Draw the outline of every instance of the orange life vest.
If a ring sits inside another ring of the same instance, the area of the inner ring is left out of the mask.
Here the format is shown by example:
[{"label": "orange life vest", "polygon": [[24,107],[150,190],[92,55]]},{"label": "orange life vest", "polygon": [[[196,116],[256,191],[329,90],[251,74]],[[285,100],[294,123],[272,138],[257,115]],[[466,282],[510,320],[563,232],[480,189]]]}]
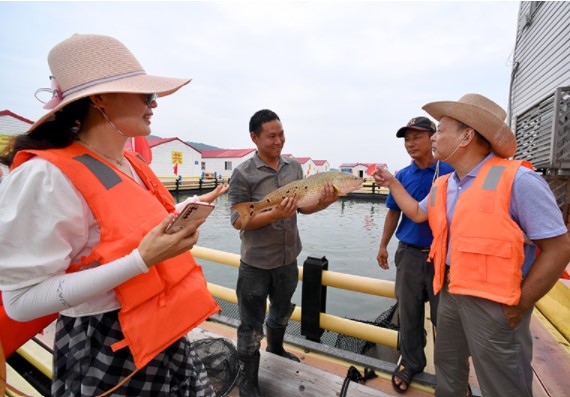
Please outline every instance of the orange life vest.
[{"label": "orange life vest", "polygon": [[450,174],[440,177],[434,182],[428,198],[428,220],[434,236],[429,256],[435,265],[434,292],[440,291],[444,283],[449,231],[451,248],[450,259],[449,289],[450,293],[475,296],[510,305],[517,304],[521,295],[522,265],[524,260],[523,233],[519,226],[510,217],[510,202],[513,182],[518,169],[522,165],[532,169],[532,165],[527,162],[501,159],[496,157],[490,159],[484,164],[470,187],[459,196],[455,208],[450,228],[447,222],[447,185]]},{"label": "orange life vest", "polygon": [[48,315],[28,322],[21,322],[11,319],[7,314],[2,303],[1,292],[0,295],[0,344],[2,345],[6,359],[8,358],[21,346],[37,334],[57,318],[57,314]]},{"label": "orange life vest", "polygon": [[[81,267],[98,262],[103,265],[128,254],[139,245],[141,239],[169,213],[175,210],[173,198],[147,164],[133,153],[124,153],[148,189],[148,191],[104,160],[75,143],[66,148],[37,151],[20,151],[15,159],[15,167],[34,156],[39,156],[51,162],[64,172],[84,197],[100,226],[100,241],[87,256],[81,258],[80,263],[72,264],[67,271],[78,271]],[[112,345],[113,351],[128,346],[133,356],[136,367],[140,369],[159,353],[220,309],[208,291],[201,267],[196,263],[189,251],[167,260],[153,267],[146,273],[137,276],[114,288],[121,307],[119,319],[125,339]]]}]

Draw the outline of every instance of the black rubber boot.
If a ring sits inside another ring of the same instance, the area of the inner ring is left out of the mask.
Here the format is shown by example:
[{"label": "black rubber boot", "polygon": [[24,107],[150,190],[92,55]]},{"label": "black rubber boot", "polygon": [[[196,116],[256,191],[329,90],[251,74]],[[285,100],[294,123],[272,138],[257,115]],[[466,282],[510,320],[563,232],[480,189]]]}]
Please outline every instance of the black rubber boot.
[{"label": "black rubber boot", "polygon": [[239,389],[240,397],[262,397],[258,383],[258,375],[260,360],[260,354],[258,350],[253,356],[239,356],[241,375]]},{"label": "black rubber boot", "polygon": [[283,346],[284,336],[286,328],[274,328],[266,327],[266,331],[267,345],[266,351],[289,359],[293,361],[300,362],[299,358],[291,353],[285,351]]}]

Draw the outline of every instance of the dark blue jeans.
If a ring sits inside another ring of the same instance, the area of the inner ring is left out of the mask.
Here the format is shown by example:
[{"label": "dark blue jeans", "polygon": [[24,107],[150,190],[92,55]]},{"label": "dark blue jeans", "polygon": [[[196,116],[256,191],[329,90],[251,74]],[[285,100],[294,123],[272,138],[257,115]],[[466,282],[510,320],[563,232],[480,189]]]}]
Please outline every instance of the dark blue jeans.
[{"label": "dark blue jeans", "polygon": [[261,341],[264,335],[263,330],[263,324],[265,317],[267,297],[269,298],[270,304],[266,325],[270,328],[282,328],[286,327],[295,305],[291,305],[291,299],[296,289],[298,282],[298,268],[296,260],[288,265],[272,269],[262,269],[251,266],[241,261],[239,271],[236,291],[240,316],[240,323],[237,333],[237,348],[239,356],[251,356],[259,350]]}]

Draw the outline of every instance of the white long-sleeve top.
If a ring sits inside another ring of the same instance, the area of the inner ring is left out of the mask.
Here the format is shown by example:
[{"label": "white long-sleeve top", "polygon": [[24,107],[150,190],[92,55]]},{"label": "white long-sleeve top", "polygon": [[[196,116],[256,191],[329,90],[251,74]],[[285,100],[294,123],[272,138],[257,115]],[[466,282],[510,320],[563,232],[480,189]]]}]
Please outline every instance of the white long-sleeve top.
[{"label": "white long-sleeve top", "polygon": [[[127,280],[148,270],[137,249],[124,257],[104,265],[67,274],[66,269],[73,263],[78,263],[80,257],[89,254],[100,240],[99,226],[84,198],[60,169],[45,159],[36,157],[24,163],[5,177],[0,187],[0,287],[6,311],[11,318],[20,321],[26,321],[56,312],[73,317],[97,314],[119,309],[120,305],[113,289]],[[176,205],[177,212],[187,203],[191,199]],[[131,170],[137,182],[143,184],[136,172]]]}]

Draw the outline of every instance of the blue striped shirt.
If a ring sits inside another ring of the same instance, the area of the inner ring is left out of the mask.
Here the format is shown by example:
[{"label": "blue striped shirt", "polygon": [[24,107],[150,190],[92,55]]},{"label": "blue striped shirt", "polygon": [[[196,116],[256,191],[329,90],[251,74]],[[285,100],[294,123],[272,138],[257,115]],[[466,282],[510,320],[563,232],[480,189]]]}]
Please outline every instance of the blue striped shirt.
[{"label": "blue striped shirt", "polygon": [[[536,240],[555,237],[566,233],[567,229],[553,193],[545,179],[533,171],[525,167],[519,167],[513,185],[510,208],[511,218],[515,221],[530,240]],[[484,163],[495,155],[491,153],[480,163],[474,168],[460,181],[455,173],[448,179],[447,196],[447,221],[450,226],[452,221],[456,203],[461,194],[470,187]],[[536,245],[524,244],[525,258],[523,265],[523,276],[528,273],[536,255]],[[420,209],[427,213],[428,207],[426,196],[420,203]],[[451,248],[448,241],[447,265],[450,265],[450,252]]]}]

